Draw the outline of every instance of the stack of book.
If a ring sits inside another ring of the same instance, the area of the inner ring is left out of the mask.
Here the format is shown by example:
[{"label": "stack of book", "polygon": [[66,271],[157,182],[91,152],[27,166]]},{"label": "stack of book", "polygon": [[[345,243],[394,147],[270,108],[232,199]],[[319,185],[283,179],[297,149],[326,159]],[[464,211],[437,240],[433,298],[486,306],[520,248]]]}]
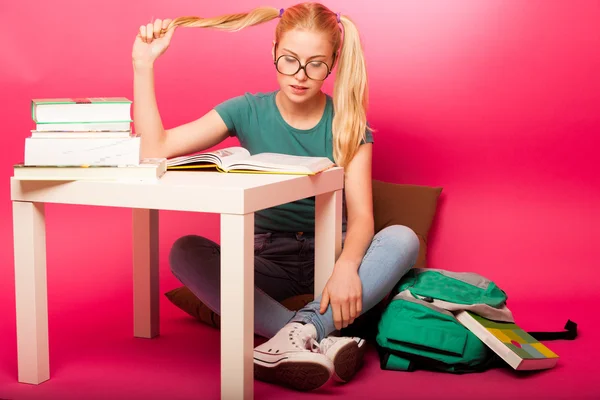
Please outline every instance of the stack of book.
[{"label": "stack of book", "polygon": [[71,180],[76,179],[160,178],[166,169],[166,159],[141,159],[140,136],[132,135],[131,126],[131,101],[123,97],[109,98],[74,98],[32,99],[31,104],[31,113],[35,128],[25,140],[24,162],[14,166],[14,178],[27,179]]}]

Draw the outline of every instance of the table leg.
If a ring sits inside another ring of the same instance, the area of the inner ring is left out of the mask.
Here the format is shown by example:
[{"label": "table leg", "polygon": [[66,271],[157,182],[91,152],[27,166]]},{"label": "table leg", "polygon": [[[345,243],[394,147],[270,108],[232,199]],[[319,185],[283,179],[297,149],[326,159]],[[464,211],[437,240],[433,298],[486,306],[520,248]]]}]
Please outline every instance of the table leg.
[{"label": "table leg", "polygon": [[151,338],[159,335],[159,277],[158,254],[158,210],[144,209],[133,209],[133,270],[134,314],[134,337]]},{"label": "table leg", "polygon": [[253,350],[254,328],[254,213],[240,215],[221,214],[221,323],[221,399],[253,399]]},{"label": "table leg", "polygon": [[18,367],[18,381],[23,383],[38,384],[49,379],[49,356],[46,260],[46,241],[44,204],[27,202],[13,201],[14,266],[15,272],[16,318]]},{"label": "table leg", "polygon": [[319,296],[322,292],[327,282],[333,271],[335,263],[341,252],[342,234],[342,190],[338,190],[333,192],[324,193],[316,196],[315,203],[315,278],[314,288],[315,296]]}]

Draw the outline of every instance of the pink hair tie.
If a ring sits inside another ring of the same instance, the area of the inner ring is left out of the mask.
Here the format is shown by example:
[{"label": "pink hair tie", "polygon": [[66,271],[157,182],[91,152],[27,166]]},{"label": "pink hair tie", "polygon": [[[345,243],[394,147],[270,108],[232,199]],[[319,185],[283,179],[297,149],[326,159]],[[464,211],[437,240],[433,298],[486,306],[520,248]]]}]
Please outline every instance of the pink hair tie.
[{"label": "pink hair tie", "polygon": [[337,14],[336,12],[337,19],[337,23],[340,23],[341,21],[341,16],[339,12]]}]

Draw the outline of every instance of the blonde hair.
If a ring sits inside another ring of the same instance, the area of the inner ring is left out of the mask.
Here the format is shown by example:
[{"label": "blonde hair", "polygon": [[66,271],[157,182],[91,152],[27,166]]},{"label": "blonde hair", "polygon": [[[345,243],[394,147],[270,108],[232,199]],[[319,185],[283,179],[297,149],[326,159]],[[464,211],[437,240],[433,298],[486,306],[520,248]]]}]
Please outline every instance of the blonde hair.
[{"label": "blonde hair", "polygon": [[[328,35],[334,50],[334,61],[338,66],[333,92],[334,115],[332,126],[334,160],[339,166],[346,167],[357,152],[362,141],[366,139],[367,122],[366,117],[368,102],[368,87],[366,67],[361,42],[357,28],[349,17],[337,14],[320,3],[301,3],[285,10],[271,7],[258,7],[247,13],[240,13],[208,18],[191,16],[179,17],[170,22],[169,29],[174,26],[212,28],[220,29],[232,32],[280,18],[275,33],[275,39],[278,43],[285,32],[296,28],[319,31]],[[339,27],[340,22],[344,32]]]}]

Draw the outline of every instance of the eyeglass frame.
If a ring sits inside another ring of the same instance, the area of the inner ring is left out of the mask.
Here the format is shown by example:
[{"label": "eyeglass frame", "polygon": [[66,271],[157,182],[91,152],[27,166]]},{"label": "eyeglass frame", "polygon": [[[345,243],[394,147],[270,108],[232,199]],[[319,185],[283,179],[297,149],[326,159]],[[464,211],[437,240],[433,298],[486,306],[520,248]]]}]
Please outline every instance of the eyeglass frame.
[{"label": "eyeglass frame", "polygon": [[[305,74],[309,79],[317,81],[325,81],[331,73],[331,69],[327,63],[323,61],[317,60],[317,62],[323,63],[327,68],[327,75],[322,79],[314,79],[309,76],[306,70],[306,66],[310,63],[316,61],[308,61],[303,66],[301,62],[296,56],[286,54],[282,54],[274,60],[274,64],[277,72],[287,76],[293,76],[297,74],[301,70],[303,70]],[[289,57],[293,58],[298,61],[299,67],[295,73],[291,74],[285,74],[280,71],[277,66],[278,62],[282,57]],[[274,56],[277,51],[277,42],[274,48]],[[335,55],[334,53],[332,65],[335,65]]]}]

